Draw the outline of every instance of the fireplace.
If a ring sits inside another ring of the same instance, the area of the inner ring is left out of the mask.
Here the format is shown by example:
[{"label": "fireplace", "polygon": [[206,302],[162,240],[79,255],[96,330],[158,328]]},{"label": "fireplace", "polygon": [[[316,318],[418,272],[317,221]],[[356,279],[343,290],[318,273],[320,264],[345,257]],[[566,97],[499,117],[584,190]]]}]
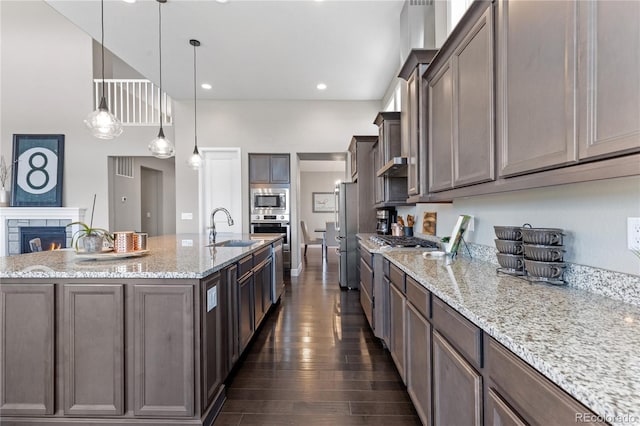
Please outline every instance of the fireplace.
[{"label": "fireplace", "polygon": [[41,242],[41,246],[43,251],[62,248],[66,248],[67,234],[66,227],[62,226],[30,226],[26,227],[20,227],[19,233],[20,235],[21,253],[28,253],[32,252],[30,241],[36,238],[40,238]]}]

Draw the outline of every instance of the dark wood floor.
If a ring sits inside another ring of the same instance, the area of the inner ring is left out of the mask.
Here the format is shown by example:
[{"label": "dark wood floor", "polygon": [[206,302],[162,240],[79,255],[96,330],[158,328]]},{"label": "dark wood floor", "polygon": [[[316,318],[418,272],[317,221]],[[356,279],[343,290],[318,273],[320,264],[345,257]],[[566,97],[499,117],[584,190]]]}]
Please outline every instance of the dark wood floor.
[{"label": "dark wood floor", "polygon": [[339,290],[337,257],[330,253],[328,263],[322,263],[320,248],[309,247],[303,273],[298,277],[292,277],[280,304],[271,313],[251,346],[245,359],[228,385],[226,401],[214,425],[420,425],[419,420],[389,355],[373,335],[369,328],[359,303],[359,293],[355,291],[346,292]]}]

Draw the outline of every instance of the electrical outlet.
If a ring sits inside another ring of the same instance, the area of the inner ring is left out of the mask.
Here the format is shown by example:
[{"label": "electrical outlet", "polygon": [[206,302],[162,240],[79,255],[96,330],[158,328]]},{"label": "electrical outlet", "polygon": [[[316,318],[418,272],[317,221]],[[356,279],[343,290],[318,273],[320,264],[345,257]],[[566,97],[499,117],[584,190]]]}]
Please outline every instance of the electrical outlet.
[{"label": "electrical outlet", "polygon": [[640,217],[630,217],[627,219],[628,249],[635,251],[640,251]]}]

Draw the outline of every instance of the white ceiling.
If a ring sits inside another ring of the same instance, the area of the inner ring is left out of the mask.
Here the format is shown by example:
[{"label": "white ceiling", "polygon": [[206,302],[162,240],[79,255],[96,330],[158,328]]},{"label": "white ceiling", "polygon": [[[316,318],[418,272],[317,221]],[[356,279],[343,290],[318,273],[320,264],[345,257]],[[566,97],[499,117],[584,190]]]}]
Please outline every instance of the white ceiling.
[{"label": "white ceiling", "polygon": [[[400,65],[400,16],[403,0],[285,0],[271,1],[231,0],[224,5],[213,0],[170,0],[162,6],[163,89],[176,99],[193,98],[193,48],[188,42],[192,37],[202,42],[197,51],[199,83],[210,82],[214,88],[208,91],[198,88],[198,97],[216,99],[291,100],[380,100]],[[118,0],[107,0],[104,5],[105,17],[105,46],[140,73],[156,83],[159,77],[158,40],[158,3],[153,0],[139,0],[133,4]],[[48,4],[100,42],[100,2],[96,0],[47,0]],[[315,89],[318,82],[325,82],[329,88],[322,92]]]}]

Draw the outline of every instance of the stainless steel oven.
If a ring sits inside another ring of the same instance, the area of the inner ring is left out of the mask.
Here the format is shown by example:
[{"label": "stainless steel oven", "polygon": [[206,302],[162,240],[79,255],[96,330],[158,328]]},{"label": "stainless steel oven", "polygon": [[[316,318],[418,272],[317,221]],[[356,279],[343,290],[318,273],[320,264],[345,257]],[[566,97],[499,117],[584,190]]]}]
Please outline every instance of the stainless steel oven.
[{"label": "stainless steel oven", "polygon": [[260,219],[255,219],[256,215],[252,215],[251,234],[283,234],[283,249],[284,265],[285,269],[291,269],[290,242],[290,224],[288,220],[289,216],[286,215],[287,221],[280,221],[264,219],[265,216],[269,217],[269,215],[262,215]]},{"label": "stainless steel oven", "polygon": [[270,215],[288,215],[290,211],[289,196],[289,188],[267,187],[251,187],[251,215],[257,215],[261,214]]}]

